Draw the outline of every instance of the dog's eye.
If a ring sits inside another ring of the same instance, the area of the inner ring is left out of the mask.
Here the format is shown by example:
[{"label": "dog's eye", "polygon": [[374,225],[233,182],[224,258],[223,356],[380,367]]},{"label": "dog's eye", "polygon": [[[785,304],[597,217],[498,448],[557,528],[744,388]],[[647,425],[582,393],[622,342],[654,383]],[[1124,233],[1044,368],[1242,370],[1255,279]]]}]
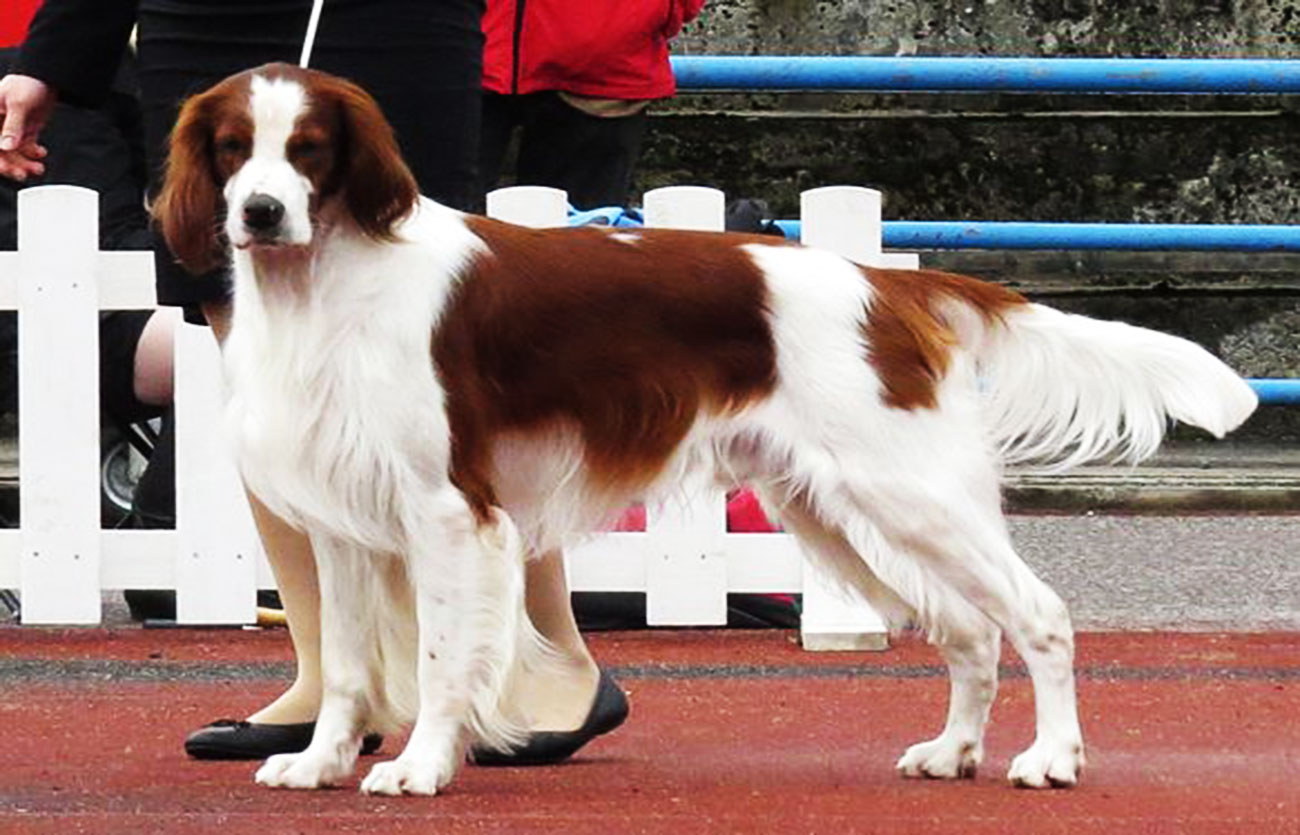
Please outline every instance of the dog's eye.
[{"label": "dog's eye", "polygon": [[292,154],[300,157],[305,156],[311,156],[320,152],[323,148],[322,144],[314,140],[297,140],[292,143],[289,150]]},{"label": "dog's eye", "polygon": [[246,147],[243,138],[232,136],[217,139],[216,150],[221,153],[236,154],[242,153]]}]

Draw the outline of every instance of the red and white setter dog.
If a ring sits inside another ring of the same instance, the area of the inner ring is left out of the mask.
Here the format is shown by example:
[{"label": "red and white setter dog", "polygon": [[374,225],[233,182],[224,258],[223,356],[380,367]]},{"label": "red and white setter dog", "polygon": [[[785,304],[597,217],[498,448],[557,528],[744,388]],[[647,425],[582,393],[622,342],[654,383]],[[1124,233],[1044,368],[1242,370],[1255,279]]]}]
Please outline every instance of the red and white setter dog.
[{"label": "red and white setter dog", "polygon": [[1005,462],[1034,461],[1063,466],[1107,456],[1135,460],[1154,452],[1171,417],[1222,435],[1251,415],[1257,398],[1235,373],[1195,344],[1148,330],[1056,312],[993,284],[939,272],[867,269],[835,255],[763,237],[664,230],[528,229],[451,210],[419,196],[384,118],[368,95],[343,79],[274,64],[232,77],[186,102],[173,136],[166,182],[154,211],[179,261],[196,271],[233,262],[233,320],[223,347],[227,417],[245,483],[269,508],[310,536],[320,570],[325,693],[315,736],[306,752],[269,759],[255,779],[269,786],[313,788],[345,780],[353,771],[363,730],[416,720],[409,743],[396,760],[376,765],[360,785],[366,793],[433,794],[454,776],[469,737],[500,748],[521,739],[520,721],[502,714],[500,696],[519,664],[545,663],[546,651],[522,610],[524,558],[592,530],[635,499],[661,497],[690,472],[753,486],[808,552],[895,624],[923,626],[946,660],[952,677],[948,720],[938,737],[907,749],[897,767],[906,775],[965,778],[980,764],[1003,635],[1024,658],[1035,689],[1036,739],[1010,766],[1010,781],[1032,787],[1073,785],[1084,762],[1072,671],[1073,633],[1064,603],[1017,557],[1000,510],[1000,471]]}]

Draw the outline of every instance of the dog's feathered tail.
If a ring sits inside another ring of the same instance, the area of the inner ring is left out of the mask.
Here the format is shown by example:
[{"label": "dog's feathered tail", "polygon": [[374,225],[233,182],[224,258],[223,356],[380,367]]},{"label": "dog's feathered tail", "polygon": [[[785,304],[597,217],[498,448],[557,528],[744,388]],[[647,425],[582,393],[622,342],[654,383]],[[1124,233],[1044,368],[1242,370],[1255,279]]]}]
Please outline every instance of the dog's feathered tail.
[{"label": "dog's feathered tail", "polygon": [[1060,312],[1038,304],[1025,304],[1001,312],[999,318],[987,320],[974,351],[981,385],[986,425],[1004,462],[1044,464],[1056,470],[1095,460],[1139,461],[1155,452],[1172,419],[1194,425],[1220,438],[1243,422],[1257,408],[1257,395],[1234,371],[1203,348],[1187,340],[1140,327]]}]

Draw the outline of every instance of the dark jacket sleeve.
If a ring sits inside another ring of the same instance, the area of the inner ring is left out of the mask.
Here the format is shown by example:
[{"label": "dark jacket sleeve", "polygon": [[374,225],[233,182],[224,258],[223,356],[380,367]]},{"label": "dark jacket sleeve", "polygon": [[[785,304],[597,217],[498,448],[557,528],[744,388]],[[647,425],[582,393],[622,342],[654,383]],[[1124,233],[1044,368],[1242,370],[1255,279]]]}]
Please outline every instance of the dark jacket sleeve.
[{"label": "dark jacket sleeve", "polygon": [[82,106],[99,106],[107,97],[129,40],[129,36],[136,19],[138,0],[45,0],[34,17],[13,71],[37,78],[54,87],[63,102]]}]

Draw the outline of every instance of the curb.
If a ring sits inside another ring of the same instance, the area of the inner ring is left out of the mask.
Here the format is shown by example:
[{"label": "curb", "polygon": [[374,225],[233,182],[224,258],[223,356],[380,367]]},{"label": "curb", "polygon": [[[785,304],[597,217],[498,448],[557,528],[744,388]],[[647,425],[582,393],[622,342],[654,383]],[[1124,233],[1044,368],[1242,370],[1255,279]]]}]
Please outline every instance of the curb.
[{"label": "curb", "polygon": [[1286,468],[1199,470],[1179,468],[1086,468],[1063,474],[1011,473],[1005,482],[1004,495],[1007,510],[1014,513],[1096,511],[1123,513],[1160,513],[1169,514],[1193,512],[1274,513],[1300,512],[1300,469]]}]

